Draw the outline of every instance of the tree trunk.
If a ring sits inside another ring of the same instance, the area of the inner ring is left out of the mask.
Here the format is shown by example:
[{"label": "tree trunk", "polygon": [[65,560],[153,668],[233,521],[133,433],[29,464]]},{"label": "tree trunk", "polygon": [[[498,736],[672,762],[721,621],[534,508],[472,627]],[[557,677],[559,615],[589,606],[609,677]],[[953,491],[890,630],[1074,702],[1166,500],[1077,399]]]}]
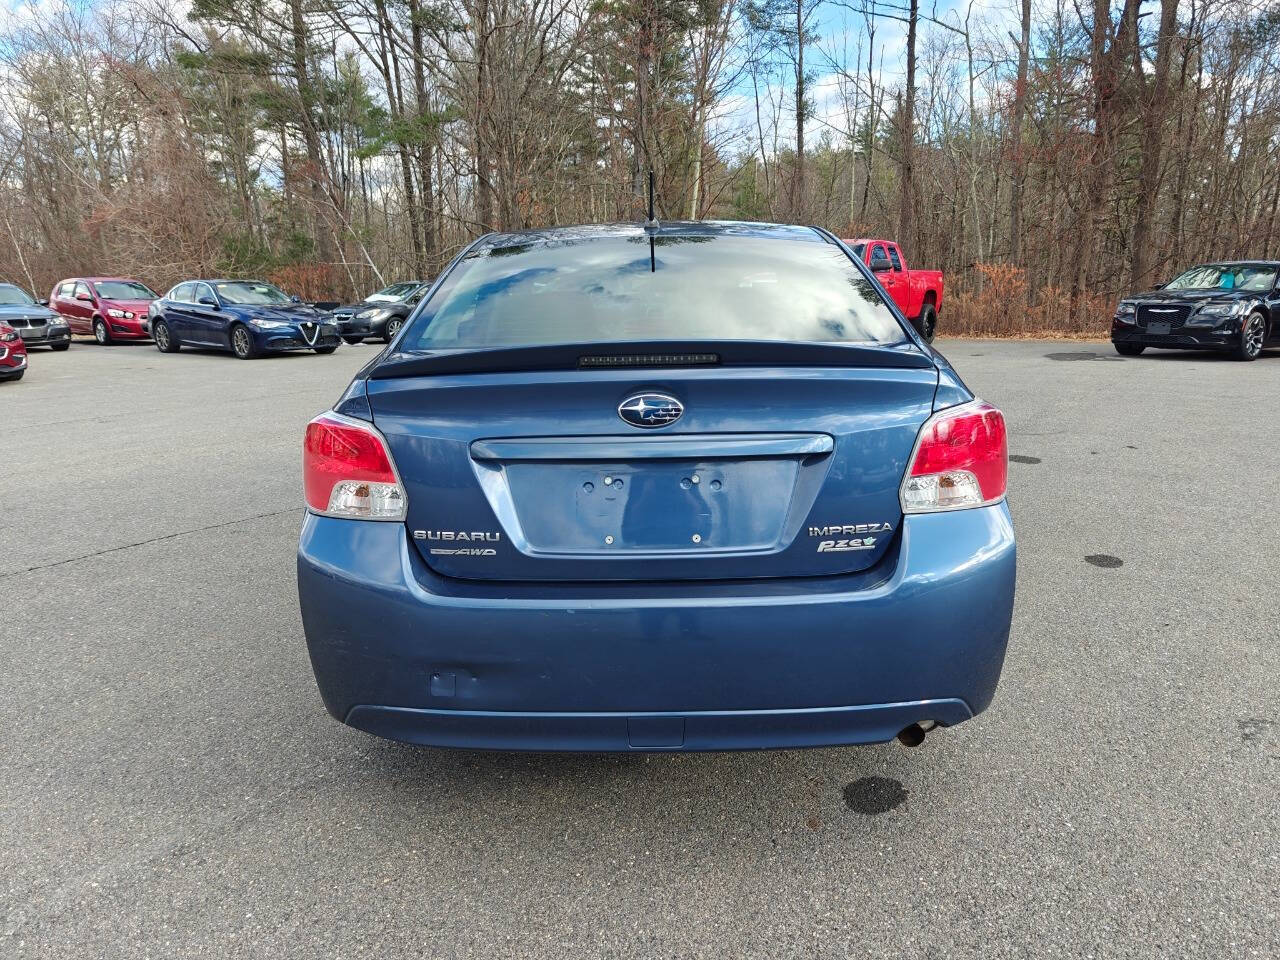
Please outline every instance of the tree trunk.
[{"label": "tree trunk", "polygon": [[1073,266],[1070,296],[1072,313],[1078,320],[1088,288],[1089,273],[1095,259],[1098,233],[1114,163],[1113,151],[1116,128],[1120,125],[1117,117],[1120,73],[1117,65],[1124,60],[1124,50],[1130,37],[1136,34],[1137,0],[1125,0],[1120,29],[1116,37],[1111,40],[1112,26],[1109,0],[1094,0],[1092,29],[1090,36],[1090,67],[1093,105],[1092,110],[1093,129],[1088,157],[1082,173],[1083,186],[1077,226],[1077,242]]},{"label": "tree trunk", "polygon": [[476,178],[476,218],[483,233],[493,228],[493,203],[488,131],[489,43],[489,0],[477,0],[473,16],[473,34],[475,38],[476,70],[476,86],[473,123],[473,148]]},{"label": "tree trunk", "polygon": [[705,133],[705,115],[700,106],[697,110],[698,118],[695,124],[696,137],[693,172],[692,196],[690,206],[689,220],[699,220],[699,207],[702,182],[703,149]]},{"label": "tree trunk", "polygon": [[806,92],[804,69],[804,0],[796,0],[795,118],[796,126],[796,148],[791,209],[793,222],[803,222],[805,218],[805,141],[804,128],[806,117]]},{"label": "tree trunk", "polygon": [[907,42],[907,66],[905,91],[899,112],[900,120],[900,141],[901,163],[898,242],[914,250],[914,179],[913,156],[914,126],[914,106],[916,91],[916,40],[918,16],[918,0],[910,0],[909,7]]},{"label": "tree trunk", "polygon": [[299,96],[300,120],[308,162],[307,174],[316,225],[314,231],[319,259],[324,263],[331,264],[336,260],[336,252],[328,222],[328,202],[325,186],[325,167],[320,144],[320,139],[314,123],[317,98],[311,81],[308,60],[307,29],[302,8],[302,0],[290,0],[292,64]]},{"label": "tree trunk", "polygon": [[1012,140],[1011,148],[1013,171],[1010,195],[1010,262],[1019,264],[1022,258],[1021,235],[1021,215],[1022,193],[1025,178],[1026,166],[1022,153],[1022,135],[1025,118],[1031,33],[1031,0],[1021,0],[1021,29],[1018,52],[1018,62],[1011,136]]},{"label": "tree trunk", "polygon": [[876,97],[876,89],[874,65],[875,21],[869,15],[867,19],[868,35],[868,112],[865,133],[864,151],[865,161],[865,175],[858,220],[860,224],[865,224],[873,173],[873,148],[878,124],[879,104]]},{"label": "tree trunk", "polygon": [[[389,113],[393,123],[400,128],[403,114],[403,95],[398,58],[388,56],[387,45],[392,29],[384,0],[377,0],[376,7],[378,21],[383,34],[379,43],[379,59],[386,89]],[[411,166],[409,150],[402,136],[396,136],[397,151],[408,218],[413,263],[416,270],[421,270],[425,260],[423,241],[424,228],[420,221],[415,185]]]},{"label": "tree trunk", "polygon": [[434,195],[432,169],[432,146],[427,139],[428,134],[424,118],[429,110],[429,99],[426,87],[424,33],[421,22],[419,0],[408,0],[413,50],[415,101],[418,123],[417,140],[415,148],[421,197],[421,211],[419,219],[423,226],[423,251],[417,267],[418,278],[425,278],[436,265],[437,243],[433,226],[433,213]]},{"label": "tree trunk", "polygon": [[[1161,0],[1161,12],[1157,40],[1153,82],[1145,103],[1142,121],[1142,139],[1137,201],[1131,241],[1130,284],[1135,289],[1146,285],[1149,280],[1150,263],[1149,252],[1150,221],[1155,212],[1161,167],[1172,39],[1177,23],[1178,0]],[[1135,79],[1144,84],[1141,46],[1135,43],[1134,56]]]},{"label": "tree trunk", "polygon": [[648,136],[649,89],[652,64],[656,12],[651,2],[644,5],[637,37],[636,57],[634,67],[635,102],[632,128],[633,150],[632,175],[632,191],[636,201],[647,216],[647,174],[652,168],[652,158],[649,147]]}]

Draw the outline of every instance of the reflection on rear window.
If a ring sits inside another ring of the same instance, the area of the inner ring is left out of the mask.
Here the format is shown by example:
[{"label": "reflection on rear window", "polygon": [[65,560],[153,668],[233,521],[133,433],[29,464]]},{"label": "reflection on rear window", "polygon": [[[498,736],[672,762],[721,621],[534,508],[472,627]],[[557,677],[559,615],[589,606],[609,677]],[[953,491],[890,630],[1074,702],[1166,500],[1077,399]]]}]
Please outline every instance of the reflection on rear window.
[{"label": "reflection on rear window", "polygon": [[722,339],[877,343],[901,343],[907,338],[877,290],[837,246],[818,241],[735,235],[660,235],[655,239],[651,266],[649,237],[641,233],[629,236],[604,236],[543,241],[480,250],[457,266],[415,321],[401,348],[421,350],[636,340]]}]

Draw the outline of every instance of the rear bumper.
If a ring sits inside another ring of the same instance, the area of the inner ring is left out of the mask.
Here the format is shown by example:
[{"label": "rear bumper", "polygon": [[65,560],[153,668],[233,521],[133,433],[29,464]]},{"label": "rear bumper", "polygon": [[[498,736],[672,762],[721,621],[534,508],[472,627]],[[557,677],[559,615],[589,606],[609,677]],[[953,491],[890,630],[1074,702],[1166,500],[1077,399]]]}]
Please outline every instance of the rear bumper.
[{"label": "rear bumper", "polygon": [[988,508],[905,518],[893,549],[873,570],[842,577],[730,582],[539,584],[448,580],[430,572],[408,541],[403,526],[306,516],[297,559],[303,624],[316,678],[327,709],[341,721],[380,736],[424,745],[531,750],[718,750],[884,742],[914,721],[960,722],[985,709],[994,695],[1007,644],[1014,592],[1015,550],[1009,511],[1001,504]]},{"label": "rear bumper", "polygon": [[950,726],[973,716],[963,700],[951,699],[906,703],[792,710],[665,713],[601,713],[493,712],[421,709],[359,705],[348,712],[346,724],[387,739],[424,745],[476,749],[609,752],[633,750],[717,751],[739,749],[793,748],[886,742],[912,723],[931,719]]}]

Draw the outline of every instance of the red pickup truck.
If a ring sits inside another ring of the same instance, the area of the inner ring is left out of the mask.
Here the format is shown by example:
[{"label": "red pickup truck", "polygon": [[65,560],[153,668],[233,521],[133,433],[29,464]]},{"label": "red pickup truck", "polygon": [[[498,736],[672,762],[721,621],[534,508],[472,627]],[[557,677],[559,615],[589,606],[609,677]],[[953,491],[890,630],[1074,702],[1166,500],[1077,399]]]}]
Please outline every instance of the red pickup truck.
[{"label": "red pickup truck", "polygon": [[898,245],[891,241],[873,238],[843,240],[845,244],[874,272],[882,285],[926,341],[931,342],[936,331],[937,321],[942,302],[944,285],[942,272],[935,270],[910,269]]}]

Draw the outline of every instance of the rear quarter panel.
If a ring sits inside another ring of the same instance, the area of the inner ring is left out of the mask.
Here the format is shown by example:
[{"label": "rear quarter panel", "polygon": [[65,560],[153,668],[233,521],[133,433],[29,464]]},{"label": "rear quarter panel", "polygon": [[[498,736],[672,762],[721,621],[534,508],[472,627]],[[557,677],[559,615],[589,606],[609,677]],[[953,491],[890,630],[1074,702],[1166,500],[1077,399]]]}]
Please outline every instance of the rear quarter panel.
[{"label": "rear quarter panel", "polygon": [[921,303],[923,303],[925,295],[931,291],[934,293],[934,305],[936,310],[941,311],[944,288],[943,272],[936,270],[913,270],[913,279],[919,277],[917,282],[920,290]]}]

